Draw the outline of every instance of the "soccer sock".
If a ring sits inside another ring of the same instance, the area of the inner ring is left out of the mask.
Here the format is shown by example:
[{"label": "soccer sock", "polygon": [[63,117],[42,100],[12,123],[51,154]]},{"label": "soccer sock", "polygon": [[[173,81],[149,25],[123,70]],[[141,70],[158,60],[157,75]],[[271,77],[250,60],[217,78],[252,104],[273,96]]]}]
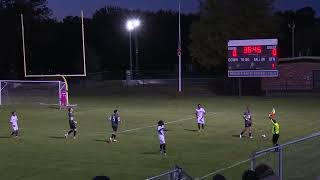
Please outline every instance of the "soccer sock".
[{"label": "soccer sock", "polygon": [[204,129],[204,124],[202,124],[202,129]]},{"label": "soccer sock", "polygon": [[114,133],[113,135],[112,133],[111,138],[114,139],[115,137]]},{"label": "soccer sock", "polygon": [[114,134],[114,139],[116,139],[116,134]]},{"label": "soccer sock", "polygon": [[160,151],[163,151],[163,144],[160,144]]},{"label": "soccer sock", "polygon": [[11,136],[15,134],[15,132],[14,130],[11,134]]},{"label": "soccer sock", "polygon": [[18,129],[15,133],[15,136],[18,136]]},{"label": "soccer sock", "polygon": [[73,131],[73,136],[75,137],[77,132],[78,131]]},{"label": "soccer sock", "polygon": [[73,131],[74,130],[69,130],[68,135],[72,133]]},{"label": "soccer sock", "polygon": [[200,131],[200,124],[198,124],[198,128]]},{"label": "soccer sock", "polygon": [[250,133],[249,131],[249,137],[253,136],[252,135],[251,131]]},{"label": "soccer sock", "polygon": [[163,153],[166,153],[166,145],[164,143],[162,147],[163,147]]}]

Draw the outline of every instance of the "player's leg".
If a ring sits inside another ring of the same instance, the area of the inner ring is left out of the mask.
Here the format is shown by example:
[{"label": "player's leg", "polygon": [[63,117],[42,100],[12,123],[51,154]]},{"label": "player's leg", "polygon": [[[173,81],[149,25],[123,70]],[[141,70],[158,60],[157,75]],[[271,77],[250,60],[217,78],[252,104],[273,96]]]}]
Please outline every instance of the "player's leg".
[{"label": "player's leg", "polygon": [[247,127],[243,128],[243,129],[240,134],[240,138],[242,138],[244,133],[247,131]]},{"label": "player's leg", "polygon": [[198,123],[198,130],[200,131],[201,130],[200,123]]},{"label": "player's leg", "polygon": [[76,137],[77,131],[76,127],[73,131],[73,134],[74,138],[73,136],[74,140]]},{"label": "player's leg", "polygon": [[277,142],[277,135],[275,134],[273,134],[272,139],[273,146],[276,146]]},{"label": "player's leg", "polygon": [[18,129],[16,129],[15,132],[15,137],[18,137]]},{"label": "player's leg", "polygon": [[249,129],[249,137],[252,138],[253,138],[252,133],[252,126],[250,125],[248,129]]},{"label": "player's leg", "polygon": [[166,156],[166,144],[164,142],[163,146],[162,150],[163,149],[164,156],[165,154]]},{"label": "player's leg", "polygon": [[160,153],[164,152],[162,151],[163,147],[162,149],[163,144],[160,144],[160,151],[159,149]]},{"label": "player's leg", "polygon": [[202,129],[203,131],[204,129],[204,123],[201,123]]}]

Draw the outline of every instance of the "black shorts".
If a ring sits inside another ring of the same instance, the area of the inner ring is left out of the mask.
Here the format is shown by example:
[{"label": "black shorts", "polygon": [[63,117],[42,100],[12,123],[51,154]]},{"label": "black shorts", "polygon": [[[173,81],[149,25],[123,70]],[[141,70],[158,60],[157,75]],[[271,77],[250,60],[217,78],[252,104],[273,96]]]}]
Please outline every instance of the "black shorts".
[{"label": "black shorts", "polygon": [[117,132],[118,126],[112,126],[113,131]]},{"label": "black shorts", "polygon": [[277,144],[278,143],[279,135],[280,134],[273,134],[273,136],[272,140],[273,144]]},{"label": "black shorts", "polygon": [[252,122],[250,121],[245,121],[245,127],[247,128],[252,126]]},{"label": "black shorts", "polygon": [[70,124],[68,125],[70,125],[70,129],[75,130],[76,129],[76,125],[72,123]]}]

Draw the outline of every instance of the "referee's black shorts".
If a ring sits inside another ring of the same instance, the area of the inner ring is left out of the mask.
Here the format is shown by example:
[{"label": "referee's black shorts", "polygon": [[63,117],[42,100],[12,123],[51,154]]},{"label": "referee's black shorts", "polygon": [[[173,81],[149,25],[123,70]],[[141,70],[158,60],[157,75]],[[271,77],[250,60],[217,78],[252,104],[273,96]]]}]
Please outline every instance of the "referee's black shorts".
[{"label": "referee's black shorts", "polygon": [[280,134],[273,134],[273,136],[272,140],[273,144],[277,144],[278,143],[279,135]]}]

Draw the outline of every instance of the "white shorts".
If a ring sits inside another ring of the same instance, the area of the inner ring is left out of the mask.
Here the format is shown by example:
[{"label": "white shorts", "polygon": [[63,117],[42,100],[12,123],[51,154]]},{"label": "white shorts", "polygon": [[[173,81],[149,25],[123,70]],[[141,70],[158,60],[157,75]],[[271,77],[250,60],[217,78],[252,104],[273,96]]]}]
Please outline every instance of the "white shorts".
[{"label": "white shorts", "polygon": [[159,138],[160,144],[165,144],[165,136],[163,135],[159,135]]},{"label": "white shorts", "polygon": [[18,125],[17,124],[13,124],[12,126],[12,130],[15,131],[19,130],[18,129]]},{"label": "white shorts", "polygon": [[197,119],[197,123],[200,124],[205,124],[205,122],[204,118],[200,118],[202,119]]}]

